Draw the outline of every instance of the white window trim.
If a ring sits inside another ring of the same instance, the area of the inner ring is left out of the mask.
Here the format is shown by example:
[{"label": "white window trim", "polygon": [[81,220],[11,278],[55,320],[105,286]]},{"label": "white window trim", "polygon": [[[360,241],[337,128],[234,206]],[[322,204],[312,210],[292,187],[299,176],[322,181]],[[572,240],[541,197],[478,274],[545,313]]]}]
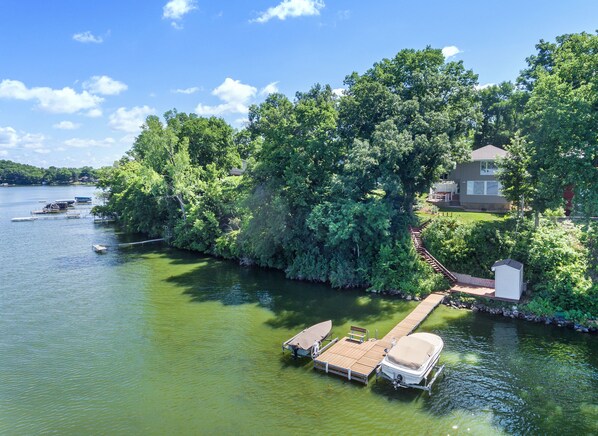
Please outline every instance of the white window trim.
[{"label": "white window trim", "polygon": [[[466,195],[490,196],[496,196],[494,197],[502,196],[501,191],[502,187],[500,182],[495,180],[483,180],[485,181],[477,180],[473,180],[467,181]],[[483,183],[484,189],[483,194],[474,194],[474,184],[475,182],[479,183]],[[498,187],[497,194],[488,194],[488,183],[497,183]]]}]

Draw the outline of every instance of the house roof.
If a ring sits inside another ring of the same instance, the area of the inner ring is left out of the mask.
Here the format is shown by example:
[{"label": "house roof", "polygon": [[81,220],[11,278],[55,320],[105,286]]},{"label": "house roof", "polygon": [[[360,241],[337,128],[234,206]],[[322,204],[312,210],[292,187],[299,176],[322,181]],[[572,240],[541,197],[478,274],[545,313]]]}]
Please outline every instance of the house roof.
[{"label": "house roof", "polygon": [[471,157],[472,161],[494,160],[498,157],[504,157],[507,155],[507,151],[492,145],[487,145],[475,150],[471,153]]},{"label": "house roof", "polygon": [[518,270],[520,270],[523,268],[523,264],[519,262],[512,259],[502,259],[504,260],[497,261],[493,264],[492,269],[494,271],[496,267],[503,266],[508,266]]}]

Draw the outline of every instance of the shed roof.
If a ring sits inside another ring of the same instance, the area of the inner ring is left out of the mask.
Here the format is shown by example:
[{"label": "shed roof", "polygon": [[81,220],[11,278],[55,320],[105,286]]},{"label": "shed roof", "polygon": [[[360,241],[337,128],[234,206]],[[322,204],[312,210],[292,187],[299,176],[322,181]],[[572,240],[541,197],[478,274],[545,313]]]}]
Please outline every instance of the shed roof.
[{"label": "shed roof", "polygon": [[496,267],[503,266],[508,266],[518,270],[520,270],[523,268],[523,264],[519,262],[512,259],[502,259],[504,260],[497,261],[493,264],[492,269],[494,271]]},{"label": "shed roof", "polygon": [[492,145],[487,145],[475,150],[471,153],[471,157],[472,161],[494,160],[498,157],[504,157],[507,155],[507,151]]}]

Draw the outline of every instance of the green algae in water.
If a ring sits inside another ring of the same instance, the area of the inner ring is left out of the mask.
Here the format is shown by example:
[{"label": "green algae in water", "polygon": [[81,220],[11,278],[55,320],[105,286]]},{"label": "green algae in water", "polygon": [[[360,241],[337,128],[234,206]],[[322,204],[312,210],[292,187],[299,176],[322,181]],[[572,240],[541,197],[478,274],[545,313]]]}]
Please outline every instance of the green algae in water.
[{"label": "green algae in water", "polygon": [[95,227],[87,220],[35,222],[33,226],[16,225],[8,220],[35,207],[36,198],[59,198],[89,194],[83,187],[74,192],[39,188],[13,188],[0,191],[0,264],[9,266],[0,289],[0,434],[275,434],[304,431],[322,434],[536,434],[596,434],[598,361],[597,337],[512,320],[439,307],[419,329],[440,334],[446,343],[441,362],[447,365],[445,376],[437,382],[432,395],[406,390],[395,391],[388,383],[373,378],[367,387],[314,371],[309,360],[294,360],[282,353],[281,343],[306,326],[332,318],[336,335],[343,336],[353,324],[368,328],[371,335],[383,336],[418,304],[350,290],[332,290],[325,286],[285,280],[279,272],[242,268],[237,265],[158,246],[138,247],[98,256],[90,250],[92,242],[113,245],[125,239],[110,227]]}]

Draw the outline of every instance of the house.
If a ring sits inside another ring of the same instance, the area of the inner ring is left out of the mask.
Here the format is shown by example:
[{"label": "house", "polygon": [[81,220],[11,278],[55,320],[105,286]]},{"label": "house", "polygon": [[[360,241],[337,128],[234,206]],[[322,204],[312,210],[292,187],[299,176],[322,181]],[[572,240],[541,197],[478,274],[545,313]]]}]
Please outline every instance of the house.
[{"label": "house", "polygon": [[523,290],[523,264],[512,259],[506,259],[495,262],[491,269],[495,272],[495,297],[499,299],[519,301]]},{"label": "house", "polygon": [[497,158],[507,156],[507,151],[492,145],[488,145],[472,151],[469,162],[457,164],[455,169],[443,180],[432,187],[430,195],[430,200],[437,203],[463,207],[465,209],[499,211],[508,211],[511,205],[501,194],[501,186],[496,177],[497,166],[496,162]]}]

